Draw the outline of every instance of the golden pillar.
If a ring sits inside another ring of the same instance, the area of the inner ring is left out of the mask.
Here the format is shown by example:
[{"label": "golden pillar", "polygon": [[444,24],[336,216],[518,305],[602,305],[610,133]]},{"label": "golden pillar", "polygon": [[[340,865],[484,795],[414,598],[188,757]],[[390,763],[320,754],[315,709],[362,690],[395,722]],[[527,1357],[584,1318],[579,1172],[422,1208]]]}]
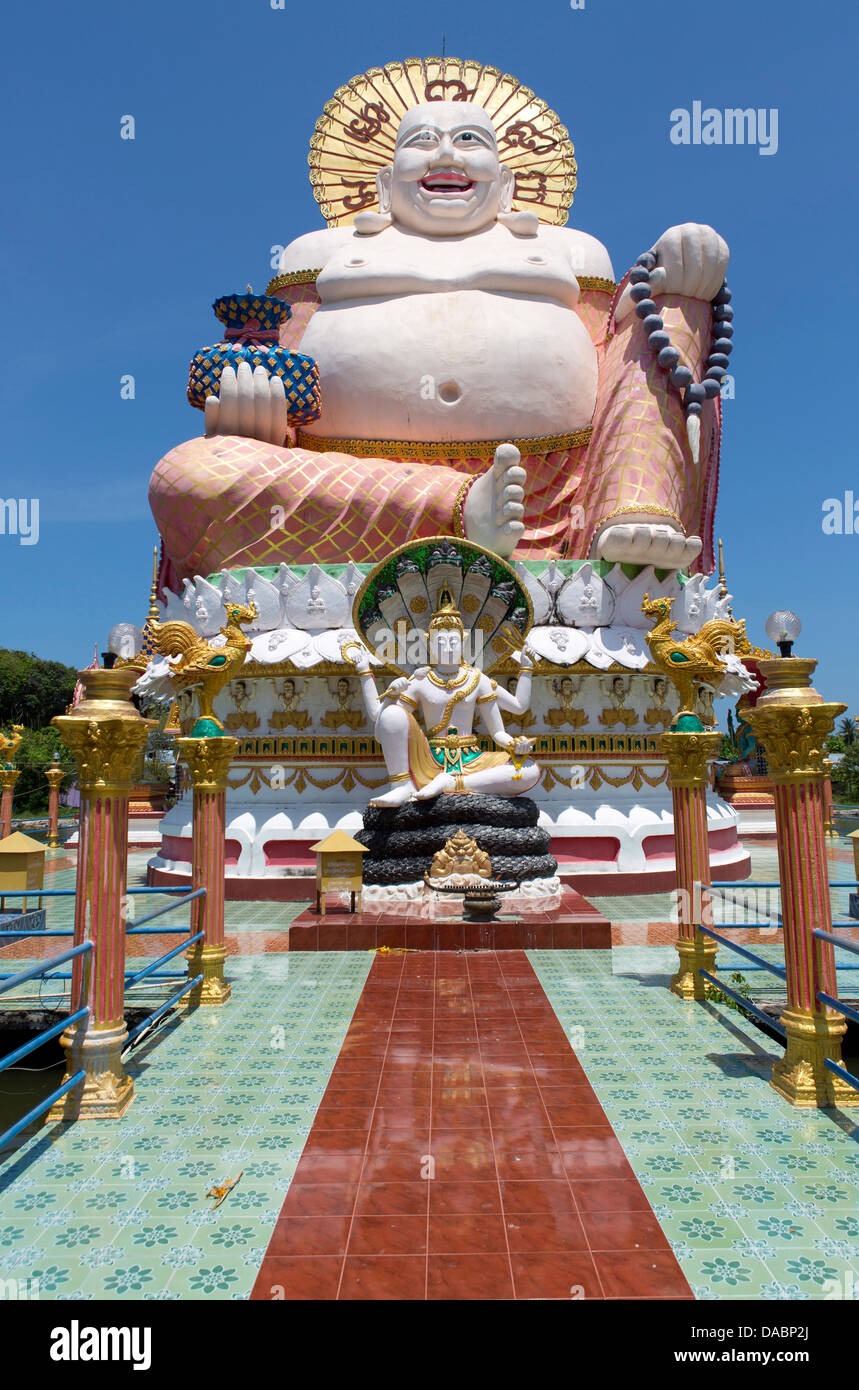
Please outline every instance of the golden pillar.
[{"label": "golden pillar", "polygon": [[847,1026],[843,1016],[820,1004],[817,997],[819,991],[837,995],[834,947],[812,935],[816,928],[831,932],[832,919],[825,837],[826,738],[846,705],[826,702],[810,683],[817,660],[786,657],[758,663],[767,689],[746,717],[758,741],[763,745],[774,786],[785,957],[787,1005],[780,1019],[787,1032],[785,1056],[773,1066],[772,1085],[785,1099],[800,1107],[859,1106],[859,1093],[825,1067],[826,1058],[841,1065],[841,1042]]},{"label": "golden pillar", "polygon": [[71,715],[54,717],[53,722],[76,761],[81,799],[74,932],[74,945],[92,942],[92,950],[74,960],[71,996],[74,1009],[89,1005],[89,1016],[60,1036],[66,1053],[66,1078],[83,1069],[86,1080],[50,1109],[50,1120],[122,1116],[133,1099],[133,1083],[124,1070],[121,1054],[127,1035],[124,1013],[128,818],[128,792],[132,769],[154,723],[142,719],[129,697],[139,672],[116,668],[81,671],[79,675],[85,694]]},{"label": "golden pillar", "polygon": [[718,755],[721,743],[720,733],[671,731],[661,735],[660,749],[667,762],[673,809],[678,915],[678,936],[675,944],[679,959],[678,969],[671,981],[671,990],[683,999],[704,999],[707,985],[700,974],[701,969],[714,970],[717,943],[700,932],[702,916],[709,903],[704,894],[711,883],[706,796],[710,780],[710,764]]},{"label": "golden pillar", "polygon": [[182,737],[176,740],[177,753],[189,769],[193,786],[192,889],[206,888],[206,896],[193,900],[191,907],[191,935],[203,930],[204,940],[195,943],[188,951],[189,977],[203,974],[203,982],[189,994],[189,1004],[218,1005],[225,1003],[231,995],[231,986],[224,978],[225,947],[224,910],[226,792],[229,767],[238,749],[238,739],[224,736]]},{"label": "golden pillar", "polygon": [[10,767],[0,769],[0,787],[2,787],[2,799],[0,799],[0,838],[4,838],[11,834],[13,809],[14,789],[21,770]]},{"label": "golden pillar", "polygon": [[47,842],[47,848],[60,848],[61,842],[58,832],[59,806],[59,790],[66,771],[58,764],[53,764],[45,770],[45,776],[49,786],[49,826]]}]

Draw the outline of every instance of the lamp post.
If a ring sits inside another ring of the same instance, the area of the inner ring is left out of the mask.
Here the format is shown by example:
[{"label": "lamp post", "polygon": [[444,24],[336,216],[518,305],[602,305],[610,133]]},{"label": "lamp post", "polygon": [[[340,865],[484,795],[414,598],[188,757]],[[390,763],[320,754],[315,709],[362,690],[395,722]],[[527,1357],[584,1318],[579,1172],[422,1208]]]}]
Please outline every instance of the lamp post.
[{"label": "lamp post", "polygon": [[226,792],[229,767],[238,749],[238,740],[227,736],[180,737],[176,742],[177,753],[189,769],[193,785],[192,837],[192,889],[206,888],[205,896],[194,900],[191,905],[191,935],[203,930],[204,938],[188,949],[189,976],[203,975],[202,983],[189,995],[189,1004],[218,1005],[226,1003],[231,994],[231,985],[223,978],[226,953],[224,930],[224,895]]},{"label": "lamp post", "polygon": [[673,598],[663,597],[652,600],[645,593],[641,610],[656,623],[646,636],[654,665],[674,685],[679,697],[679,710],[673,717],[670,730],[660,736],[660,750],[666,760],[672,796],[679,934],[675,943],[680,965],[671,982],[671,990],[685,1000],[706,998],[706,983],[699,972],[713,969],[718,944],[701,932],[702,918],[709,905],[704,893],[711,883],[706,795],[710,779],[709,766],[719,753],[721,734],[706,731],[695,705],[702,685],[715,692],[729,671],[717,644],[731,643],[735,652],[753,654],[743,624],[720,618],[704,624],[698,633],[679,641],[674,636],[677,624],[671,621]]},{"label": "lamp post", "polygon": [[815,927],[830,932],[832,923],[824,825],[825,743],[845,705],[826,702],[810,683],[817,661],[789,655],[799,628],[798,618],[789,626],[780,613],[767,622],[767,631],[785,652],[781,659],[758,663],[767,688],[747,717],[756,738],[765,748],[774,789],[785,958],[787,1004],[780,1019],[787,1033],[784,1057],[773,1066],[772,1085],[788,1102],[801,1107],[854,1106],[859,1104],[859,1094],[826,1067],[826,1060],[841,1063],[841,1042],[846,1029],[844,1017],[818,1002],[819,991],[836,995],[836,970],[833,946],[814,936]]},{"label": "lamp post", "polygon": [[703,934],[700,927],[705,909],[705,890],[711,883],[706,799],[710,764],[719,754],[721,734],[695,730],[671,731],[661,734],[660,749],[667,761],[673,809],[678,915],[678,934],[675,944],[679,960],[678,968],[671,981],[671,991],[685,999],[702,999],[706,997],[706,983],[699,972],[703,969],[713,972],[718,944]]},{"label": "lamp post", "polygon": [[2,787],[2,799],[0,799],[0,838],[4,838],[11,833],[12,825],[14,790],[17,781],[20,775],[20,769],[16,769],[10,766],[0,770],[0,787]]},{"label": "lamp post", "polygon": [[54,717],[53,723],[76,759],[81,800],[74,928],[74,945],[92,941],[93,950],[74,960],[71,991],[74,1009],[87,1005],[90,1015],[60,1036],[66,1055],[66,1079],[83,1069],[85,1080],[52,1107],[49,1119],[117,1118],[124,1114],[133,1099],[133,1082],[124,1069],[121,1054],[127,1033],[124,1015],[124,994],[128,820],[128,791],[132,769],[152,723],[142,719],[129,696],[138,672],[118,668],[79,671],[85,694],[71,715]]}]

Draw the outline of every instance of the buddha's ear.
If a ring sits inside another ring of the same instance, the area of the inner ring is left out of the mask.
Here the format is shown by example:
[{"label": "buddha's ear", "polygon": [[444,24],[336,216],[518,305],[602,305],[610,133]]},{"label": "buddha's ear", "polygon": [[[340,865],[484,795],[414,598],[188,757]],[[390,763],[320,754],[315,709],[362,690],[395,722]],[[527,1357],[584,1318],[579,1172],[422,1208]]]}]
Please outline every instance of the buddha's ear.
[{"label": "buddha's ear", "polygon": [[385,214],[390,213],[392,199],[393,165],[388,165],[379,169],[376,175],[376,187],[380,213]]},{"label": "buddha's ear", "polygon": [[503,164],[500,166],[499,189],[499,210],[503,213],[509,213],[512,209],[512,205],[515,183],[515,173],[507,166]]}]

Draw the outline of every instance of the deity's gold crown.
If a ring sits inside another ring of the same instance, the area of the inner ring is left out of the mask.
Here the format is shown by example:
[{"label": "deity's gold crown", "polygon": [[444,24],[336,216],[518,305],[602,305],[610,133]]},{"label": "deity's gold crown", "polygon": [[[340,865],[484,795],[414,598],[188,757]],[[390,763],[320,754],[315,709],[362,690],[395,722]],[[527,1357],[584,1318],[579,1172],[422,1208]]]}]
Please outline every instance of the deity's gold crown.
[{"label": "deity's gold crown", "polygon": [[439,606],[432,615],[428,629],[431,634],[435,630],[458,630],[462,636],[464,632],[461,614],[454,604],[452,595],[447,588],[442,588],[439,598]]}]

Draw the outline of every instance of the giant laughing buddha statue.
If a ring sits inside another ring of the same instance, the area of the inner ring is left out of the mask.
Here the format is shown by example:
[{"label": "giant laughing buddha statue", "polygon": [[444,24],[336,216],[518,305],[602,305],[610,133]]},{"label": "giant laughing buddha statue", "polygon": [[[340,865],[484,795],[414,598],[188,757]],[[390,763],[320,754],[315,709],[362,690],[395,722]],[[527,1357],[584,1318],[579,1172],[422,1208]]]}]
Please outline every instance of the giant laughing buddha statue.
[{"label": "giant laughing buddha statue", "polygon": [[595,558],[675,569],[712,569],[712,536],[720,431],[719,380],[725,373],[731,317],[724,283],[729,250],[713,228],[694,224],[671,227],[616,285],[609,255],[599,240],[565,224],[576,180],[573,146],[555,114],[513,78],[479,64],[447,60],[410,60],[373,70],[338,91],[317,124],[310,155],[314,191],[329,224],[287,244],[268,292],[290,306],[278,343],[316,361],[322,406],[317,418],[293,427],[282,381],[261,367],[225,365],[205,404],[205,434],[175,448],[155,467],[149,497],[164,544],[164,582],[241,566],[343,561],[372,565],[409,540],[456,534],[509,558]]}]

